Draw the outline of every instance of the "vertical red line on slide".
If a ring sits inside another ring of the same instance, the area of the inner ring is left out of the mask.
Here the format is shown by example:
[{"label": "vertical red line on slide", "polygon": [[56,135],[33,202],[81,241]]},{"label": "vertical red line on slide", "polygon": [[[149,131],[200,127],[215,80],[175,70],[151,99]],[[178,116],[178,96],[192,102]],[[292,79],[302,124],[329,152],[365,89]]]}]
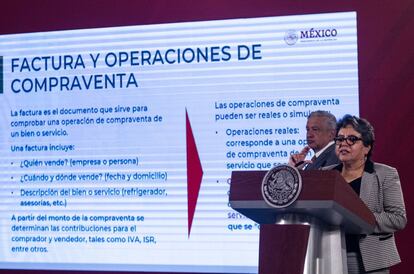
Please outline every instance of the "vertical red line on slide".
[{"label": "vertical red line on slide", "polygon": [[186,109],[186,138],[187,160],[187,189],[188,211],[188,237],[190,237],[191,228],[195,211],[200,188],[203,174],[203,172],[199,156],[196,145],[191,126],[187,111]]}]

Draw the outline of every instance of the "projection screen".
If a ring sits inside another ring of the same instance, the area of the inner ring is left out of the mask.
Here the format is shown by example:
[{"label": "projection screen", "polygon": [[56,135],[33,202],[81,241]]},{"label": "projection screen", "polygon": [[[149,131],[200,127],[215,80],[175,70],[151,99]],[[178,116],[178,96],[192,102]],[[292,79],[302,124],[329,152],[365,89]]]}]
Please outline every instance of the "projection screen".
[{"label": "projection screen", "polygon": [[267,170],[276,165],[286,163],[290,154],[306,146],[305,131],[306,116],[313,110],[329,110],[338,117],[347,113],[358,114],[358,78],[356,12],[335,13],[196,22],[0,35],[0,148],[1,152],[0,195],[0,269],[36,269],[248,273],[257,273],[258,253],[258,225],[231,209],[228,204],[229,179],[232,170]]}]

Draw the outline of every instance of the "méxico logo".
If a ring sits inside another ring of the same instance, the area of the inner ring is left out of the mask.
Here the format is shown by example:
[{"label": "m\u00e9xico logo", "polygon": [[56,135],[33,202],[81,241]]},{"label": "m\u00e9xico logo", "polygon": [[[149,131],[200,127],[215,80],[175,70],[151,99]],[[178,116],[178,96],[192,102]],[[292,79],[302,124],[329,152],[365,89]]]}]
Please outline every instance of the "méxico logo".
[{"label": "m\u00e9xico logo", "polygon": [[291,45],[293,45],[298,41],[299,37],[296,31],[294,30],[288,30],[285,34],[284,39],[286,43],[286,44]]},{"label": "m\u00e9xico logo", "polygon": [[280,208],[286,207],[293,203],[298,197],[301,191],[302,187],[302,179],[298,169],[287,165],[281,165],[273,168],[268,171],[265,176],[262,182],[262,195],[266,203],[273,207]]},{"label": "m\u00e9xico logo", "polygon": [[292,46],[299,42],[303,43],[306,42],[320,42],[337,41],[338,31],[336,28],[309,28],[311,29],[293,30],[287,30],[284,35],[284,40],[287,45]]}]

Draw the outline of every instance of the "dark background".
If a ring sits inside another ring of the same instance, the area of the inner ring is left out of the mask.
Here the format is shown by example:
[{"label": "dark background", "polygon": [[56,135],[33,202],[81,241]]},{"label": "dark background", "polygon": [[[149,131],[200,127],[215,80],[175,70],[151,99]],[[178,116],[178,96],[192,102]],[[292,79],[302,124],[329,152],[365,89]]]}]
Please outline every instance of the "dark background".
[{"label": "dark background", "polygon": [[[374,161],[381,162],[396,167],[400,173],[408,217],[408,224],[405,230],[397,233],[397,244],[403,262],[391,269],[392,274],[413,273],[414,227],[411,222],[414,205],[414,171],[412,159],[414,152],[414,106],[414,68],[414,0],[366,0],[362,1],[282,0],[204,0],[200,1],[174,0],[75,0],[68,1],[48,0],[38,1],[6,0],[0,4],[0,34],[119,26],[209,20],[333,12],[342,11],[357,11],[360,108],[360,115],[370,121],[375,128],[376,142],[373,157]],[[45,271],[10,271],[0,270],[3,273],[45,273]],[[64,271],[50,271],[47,273],[64,273]]]}]

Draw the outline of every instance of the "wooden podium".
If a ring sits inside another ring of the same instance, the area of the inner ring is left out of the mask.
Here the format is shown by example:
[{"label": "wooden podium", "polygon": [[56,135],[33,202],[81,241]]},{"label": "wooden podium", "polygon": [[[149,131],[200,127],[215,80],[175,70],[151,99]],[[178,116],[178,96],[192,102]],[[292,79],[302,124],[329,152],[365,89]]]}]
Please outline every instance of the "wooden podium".
[{"label": "wooden podium", "polygon": [[329,171],[316,170],[312,171],[299,171],[302,178],[302,189],[296,201],[284,208],[271,207],[263,198],[261,189],[262,181],[267,171],[233,171],[231,176],[230,195],[230,204],[232,208],[256,222],[260,224],[259,263],[259,274],[266,274],[347,274],[345,238],[345,233],[360,234],[370,234],[375,226],[375,219],[372,213],[337,171]]}]

